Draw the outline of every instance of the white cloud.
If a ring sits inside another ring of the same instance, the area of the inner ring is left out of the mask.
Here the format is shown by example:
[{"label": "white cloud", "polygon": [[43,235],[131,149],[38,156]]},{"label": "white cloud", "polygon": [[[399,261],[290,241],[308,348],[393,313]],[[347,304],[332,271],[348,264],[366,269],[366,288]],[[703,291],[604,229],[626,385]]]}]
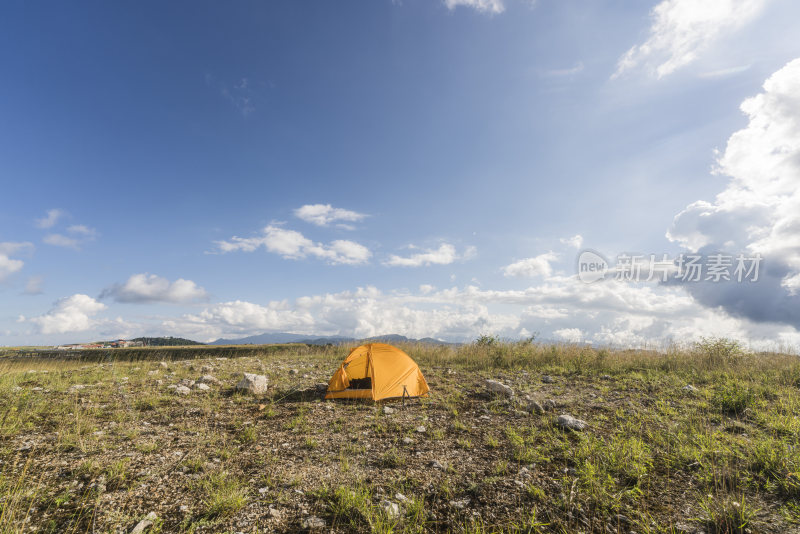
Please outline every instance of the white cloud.
[{"label": "white cloud", "polygon": [[84,225],[72,225],[67,228],[67,230],[69,233],[81,235],[88,237],[92,237],[96,236],[96,230],[92,228],[88,227]]},{"label": "white cloud", "polygon": [[66,230],[69,235],[58,233],[49,233],[43,238],[43,242],[51,245],[79,250],[82,245],[95,239],[97,235],[96,230],[85,225],[78,224],[69,226]]},{"label": "white cloud", "polygon": [[0,254],[0,282],[4,281],[10,275],[21,270],[25,263],[21,260],[13,259],[4,254]]},{"label": "white cloud", "polygon": [[461,341],[473,339],[482,331],[515,338],[521,331],[540,332],[542,338],[637,347],[675,340],[685,342],[713,334],[747,340],[766,346],[778,340],[799,339],[797,330],[787,326],[763,325],[730,316],[720,309],[710,309],[701,305],[682,288],[655,285],[639,286],[613,280],[591,284],[583,284],[574,277],[554,276],[537,285],[520,290],[484,290],[474,286],[436,290],[430,286],[424,286],[414,293],[402,291],[384,292],[374,287],[302,297],[293,301],[275,301],[263,305],[242,301],[216,304],[197,314],[190,314],[164,322],[162,328],[167,332],[208,340],[220,337],[237,337],[271,331],[289,331],[304,334],[337,334],[360,338],[396,332],[414,338],[428,337]]},{"label": "white cloud", "polygon": [[35,222],[37,227],[44,229],[52,228],[61,218],[63,218],[67,213],[60,209],[51,209],[46,212],[46,216],[38,219],[37,218]]},{"label": "white cloud", "polygon": [[[307,222],[320,226],[328,226],[333,223],[342,222],[357,222],[363,220],[367,215],[346,209],[332,207],[330,204],[314,204],[312,205],[305,205],[294,210],[295,216]],[[351,230],[352,226],[345,224],[338,225]]]},{"label": "white cloud", "polygon": [[26,284],[24,294],[29,295],[38,295],[43,293],[42,287],[44,280],[43,276],[38,275],[28,277]]},{"label": "white cloud", "polygon": [[36,324],[41,334],[61,334],[89,330],[99,325],[93,316],[105,309],[105,305],[84,294],[76,294],[61,299],[55,303],[54,307],[45,314],[27,319],[26,321]]},{"label": "white cloud", "polygon": [[584,333],[580,329],[576,328],[564,328],[553,331],[553,336],[558,339],[570,342],[575,343],[582,341],[585,337]]},{"label": "white cloud", "polygon": [[460,256],[457,252],[455,246],[447,243],[442,243],[438,249],[429,249],[423,252],[416,253],[406,257],[396,255],[392,255],[382,263],[387,266],[418,267],[432,265],[445,265],[450,264],[460,259],[468,259],[474,256],[476,252],[475,247],[468,247]]},{"label": "white cloud", "polygon": [[653,20],[648,39],[644,43],[634,46],[619,59],[614,77],[642,65],[654,71],[658,78],[665,76],[697,59],[701,52],[721,36],[731,33],[755,19],[769,0],[664,0],[653,8],[651,15]]},{"label": "white cloud", "polygon": [[560,241],[561,243],[577,249],[580,249],[583,243],[583,238],[579,233],[573,236],[568,238],[561,238]]},{"label": "white cloud", "polygon": [[54,233],[52,234],[47,234],[43,239],[44,243],[56,246],[68,248],[79,249],[80,242],[78,239],[66,236],[62,234]]},{"label": "white cloud", "polygon": [[537,256],[524,259],[513,263],[503,268],[504,275],[507,277],[533,277],[538,276],[549,277],[552,273],[552,268],[550,263],[558,259],[558,255],[553,252],[548,252]]},{"label": "white cloud", "polygon": [[237,251],[252,252],[262,247],[287,259],[300,259],[308,257],[316,257],[327,261],[332,264],[362,264],[367,262],[371,256],[369,249],[358,243],[347,240],[336,240],[327,245],[315,243],[299,232],[270,225],[263,229],[262,235],[250,238],[233,237],[228,241],[216,241],[219,251],[224,253]]},{"label": "white cloud", "polygon": [[21,270],[24,265],[24,261],[17,259],[11,258],[11,256],[21,252],[25,252],[33,249],[33,245],[28,242],[0,242],[0,283],[11,275]]},{"label": "white cloud", "polygon": [[460,6],[472,8],[480,12],[484,12],[496,14],[501,13],[506,9],[502,0],[443,0],[448,9],[453,10]]},{"label": "white cloud", "polygon": [[745,72],[751,68],[751,65],[743,65],[719,69],[714,70],[705,72],[698,74],[698,77],[708,79],[722,78]]},{"label": "white cloud", "polygon": [[715,172],[732,177],[726,187],[712,202],[700,201],[692,203],[676,216],[666,236],[690,251],[761,254],[765,261],[758,287],[739,284],[714,289],[695,285],[687,288],[706,305],[723,307],[736,315],[763,321],[772,321],[800,326],[800,298],[796,294],[795,286],[800,275],[800,59],[795,59],[771,76],[764,84],[762,93],[743,102],[741,109],[749,119],[748,125],[731,136],[723,153],[719,155]]},{"label": "white cloud", "polygon": [[545,77],[551,77],[555,78],[572,76],[581,72],[584,70],[584,63],[580,61],[572,67],[560,69],[554,69],[543,71],[542,74]]},{"label": "white cloud", "polygon": [[9,256],[14,255],[20,252],[25,252],[33,249],[34,245],[29,242],[0,242],[0,254]]},{"label": "white cloud", "polygon": [[103,291],[101,298],[109,297],[119,302],[134,303],[160,302],[177,303],[183,303],[206,299],[208,295],[206,291],[191,280],[179,279],[171,282],[165,278],[152,274],[142,273],[133,275],[123,284],[118,284]]}]

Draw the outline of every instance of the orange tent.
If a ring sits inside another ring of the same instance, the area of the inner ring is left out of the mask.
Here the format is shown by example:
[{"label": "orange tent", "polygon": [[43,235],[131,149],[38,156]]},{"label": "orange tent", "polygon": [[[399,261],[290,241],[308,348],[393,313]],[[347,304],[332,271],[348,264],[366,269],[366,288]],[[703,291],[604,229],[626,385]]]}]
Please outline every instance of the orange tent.
[{"label": "orange tent", "polygon": [[325,399],[350,398],[379,400],[388,398],[413,397],[427,395],[429,388],[418,366],[409,356],[399,349],[390,345],[381,343],[372,343],[353,348],[330,380]]}]

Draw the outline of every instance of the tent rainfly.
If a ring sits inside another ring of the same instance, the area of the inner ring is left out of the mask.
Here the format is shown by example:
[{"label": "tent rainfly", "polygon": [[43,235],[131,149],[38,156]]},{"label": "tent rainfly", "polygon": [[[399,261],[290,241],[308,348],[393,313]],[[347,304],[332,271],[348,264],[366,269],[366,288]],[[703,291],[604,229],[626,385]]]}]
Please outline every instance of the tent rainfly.
[{"label": "tent rainfly", "polygon": [[380,400],[390,398],[415,397],[427,395],[429,388],[417,364],[405,353],[399,349],[390,345],[381,343],[370,343],[352,349],[328,384],[326,399],[336,399],[340,398]]}]

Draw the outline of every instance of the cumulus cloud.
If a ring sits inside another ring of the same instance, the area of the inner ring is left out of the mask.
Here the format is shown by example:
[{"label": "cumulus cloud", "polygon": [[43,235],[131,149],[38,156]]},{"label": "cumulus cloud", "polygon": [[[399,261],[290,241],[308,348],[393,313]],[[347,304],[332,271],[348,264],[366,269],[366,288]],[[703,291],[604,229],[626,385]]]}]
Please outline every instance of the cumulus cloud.
[{"label": "cumulus cloud", "polygon": [[4,254],[0,254],[0,282],[5,280],[10,275],[21,270],[25,263],[21,260],[13,259]]},{"label": "cumulus cloud", "polygon": [[495,14],[501,13],[506,9],[502,0],[443,0],[448,9],[453,10],[460,6],[467,7],[474,9],[477,11]]},{"label": "cumulus cloud", "polygon": [[338,226],[348,229],[352,229],[352,226],[344,223],[351,222],[357,222],[363,220],[367,215],[342,208],[335,208],[329,204],[312,204],[303,206],[294,210],[295,216],[307,222],[320,226],[328,226],[334,223],[339,223]]},{"label": "cumulus cloud", "polygon": [[667,233],[667,237],[690,251],[706,255],[721,251],[763,255],[763,265],[758,283],[688,284],[687,289],[705,306],[720,306],[733,315],[756,321],[784,323],[800,326],[800,296],[796,293],[800,277],[800,59],[795,59],[773,74],[764,84],[762,93],[744,101],[740,109],[749,117],[748,125],[731,136],[723,153],[719,155],[715,172],[731,177],[726,187],[712,202],[700,201],[692,203],[677,215]]},{"label": "cumulus cloud", "polygon": [[573,236],[568,238],[561,238],[560,241],[561,243],[577,249],[580,249],[583,243],[583,238],[579,233]]},{"label": "cumulus cloud", "polygon": [[73,332],[85,331],[94,328],[100,324],[92,317],[107,307],[105,305],[84,294],[76,294],[58,300],[50,311],[42,315],[30,318],[25,320],[36,325],[40,334],[61,334]]},{"label": "cumulus cloud", "polygon": [[585,338],[584,333],[580,329],[576,328],[564,328],[553,331],[553,336],[558,339],[570,342],[575,343],[579,342]]},{"label": "cumulus cloud", "polygon": [[619,59],[614,78],[642,65],[653,71],[659,79],[694,61],[709,45],[722,36],[733,32],[755,19],[769,0],[662,0],[651,12],[652,23],[647,40],[643,43],[632,47]]},{"label": "cumulus cloud", "polygon": [[10,257],[21,252],[25,252],[33,249],[33,245],[28,242],[0,242],[0,283],[11,275],[21,270],[24,265],[24,261]]},{"label": "cumulus cloud", "polygon": [[252,252],[261,247],[286,259],[300,259],[308,257],[314,257],[325,260],[332,264],[362,264],[367,262],[371,256],[369,249],[361,244],[347,240],[336,240],[327,245],[316,243],[309,239],[299,232],[268,224],[263,230],[261,235],[249,238],[242,238],[235,236],[227,241],[215,241],[220,252],[225,253],[237,251]]},{"label": "cumulus cloud", "polygon": [[504,275],[507,277],[531,277],[540,276],[549,277],[552,273],[552,269],[551,262],[558,260],[558,255],[553,252],[548,252],[537,256],[520,260],[509,265],[503,268]]},{"label": "cumulus cloud", "polygon": [[723,310],[703,307],[682,288],[654,284],[638,286],[614,280],[585,284],[573,276],[555,276],[522,290],[484,290],[472,285],[437,290],[431,286],[421,286],[417,292],[383,291],[369,286],[354,290],[301,297],[293,301],[275,301],[263,305],[244,301],[225,302],[209,306],[200,313],[184,315],[164,322],[161,327],[166,331],[207,340],[223,337],[236,337],[271,331],[289,331],[304,334],[337,334],[359,338],[391,333],[398,333],[416,338],[431,337],[456,341],[472,340],[478,333],[488,332],[505,337],[517,337],[520,332],[540,332],[543,338],[623,346],[641,346],[659,341],[687,341],[699,339],[711,333],[773,346],[776,340],[800,340],[797,330],[787,326],[762,325],[731,316]]},{"label": "cumulus cloud", "polygon": [[177,303],[183,303],[207,299],[207,291],[191,280],[179,279],[171,282],[165,278],[152,274],[142,273],[133,275],[123,284],[117,284],[103,291],[100,298],[112,298],[118,302],[133,303],[149,303],[154,302]]},{"label": "cumulus cloud", "polygon": [[45,216],[36,220],[35,223],[38,228],[47,229],[52,227],[62,218],[66,215],[66,212],[60,209],[51,209],[47,211]]},{"label": "cumulus cloud", "polygon": [[443,243],[436,249],[428,249],[424,251],[412,254],[409,256],[390,255],[388,259],[383,262],[386,266],[416,267],[432,265],[447,265],[459,260],[469,259],[475,255],[476,251],[475,247],[467,247],[462,254],[458,254],[455,246],[447,243]]}]

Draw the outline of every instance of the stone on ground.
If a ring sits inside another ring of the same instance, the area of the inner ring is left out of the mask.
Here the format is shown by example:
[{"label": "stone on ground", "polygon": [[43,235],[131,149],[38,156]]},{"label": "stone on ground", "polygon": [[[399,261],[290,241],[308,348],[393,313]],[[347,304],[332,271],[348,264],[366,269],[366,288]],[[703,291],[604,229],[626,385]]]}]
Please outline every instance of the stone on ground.
[{"label": "stone on ground", "polygon": [[326,524],[325,520],[319,517],[315,516],[308,516],[303,520],[302,524],[302,528],[309,530],[320,530],[325,528]]},{"label": "stone on ground", "polygon": [[268,380],[266,376],[249,373],[243,373],[243,377],[235,386],[236,390],[246,392],[253,394],[262,394],[267,392]]},{"label": "stone on ground", "polygon": [[183,395],[189,395],[191,391],[188,386],[180,385],[175,387],[174,391],[178,394]]},{"label": "stone on ground", "polygon": [[154,512],[150,512],[147,516],[134,527],[130,534],[141,534],[148,528],[153,525],[157,517]]},{"label": "stone on ground", "polygon": [[567,414],[563,414],[558,417],[556,424],[561,427],[573,430],[580,431],[584,430],[589,424],[584,421]]},{"label": "stone on ground", "polygon": [[487,379],[484,383],[487,390],[493,393],[503,395],[509,397],[513,396],[514,393],[512,388],[495,380]]},{"label": "stone on ground", "polygon": [[400,509],[398,504],[387,500],[382,500],[380,505],[384,512],[389,518],[394,519],[400,516]]}]

